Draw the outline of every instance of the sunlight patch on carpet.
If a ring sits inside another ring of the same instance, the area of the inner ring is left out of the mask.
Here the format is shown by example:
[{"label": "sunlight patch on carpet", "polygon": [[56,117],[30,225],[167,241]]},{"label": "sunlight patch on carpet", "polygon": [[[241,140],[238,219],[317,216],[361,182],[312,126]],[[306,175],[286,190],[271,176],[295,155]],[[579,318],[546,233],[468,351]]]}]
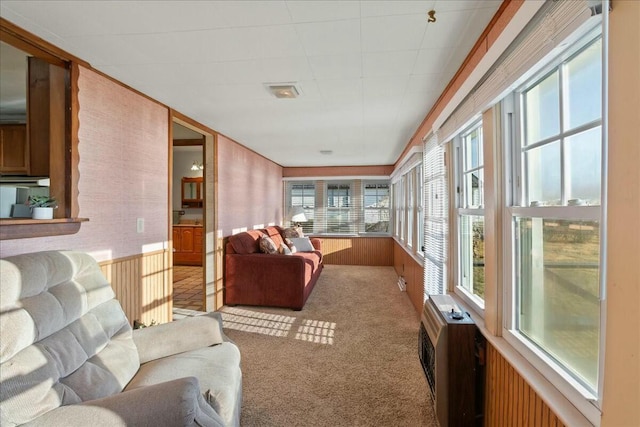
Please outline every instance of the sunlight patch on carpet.
[{"label": "sunlight patch on carpet", "polygon": [[302,325],[299,326],[296,335],[294,339],[321,344],[333,345],[336,325],[335,323],[315,320],[304,320]]},{"label": "sunlight patch on carpet", "polygon": [[279,337],[286,337],[291,329],[293,323],[296,319],[295,317],[273,314],[252,311],[229,307],[225,307],[222,313],[223,321],[223,327],[225,328]]},{"label": "sunlight patch on carpet", "polygon": [[[336,323],[325,321],[305,319],[299,319],[295,317],[243,309],[235,307],[229,307],[225,306],[220,310],[223,320],[223,328],[283,338],[288,338],[317,344],[328,345],[333,345],[336,327]],[[294,335],[288,336],[293,330],[298,330]]]}]

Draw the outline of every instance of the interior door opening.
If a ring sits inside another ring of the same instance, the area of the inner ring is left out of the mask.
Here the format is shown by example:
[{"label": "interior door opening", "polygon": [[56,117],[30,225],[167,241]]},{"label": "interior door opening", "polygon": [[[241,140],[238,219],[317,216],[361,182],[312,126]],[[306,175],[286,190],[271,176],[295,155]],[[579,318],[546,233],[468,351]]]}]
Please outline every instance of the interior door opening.
[{"label": "interior door opening", "polygon": [[206,198],[204,178],[205,174],[204,147],[205,135],[174,121],[173,126],[172,163],[171,232],[173,243],[173,298],[174,316],[182,310],[206,311],[205,284],[205,265],[204,260],[206,227],[205,214]]}]

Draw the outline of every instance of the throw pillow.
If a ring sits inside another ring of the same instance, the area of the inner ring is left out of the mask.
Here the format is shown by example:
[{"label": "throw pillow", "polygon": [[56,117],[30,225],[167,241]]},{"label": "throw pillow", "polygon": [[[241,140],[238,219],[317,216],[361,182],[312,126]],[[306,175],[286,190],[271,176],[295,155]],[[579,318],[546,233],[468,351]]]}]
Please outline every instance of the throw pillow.
[{"label": "throw pillow", "polygon": [[288,246],[292,253],[296,253],[297,252],[297,248],[296,247],[291,240],[292,239],[286,238],[285,239],[285,244]]},{"label": "throw pillow", "polygon": [[301,227],[290,227],[283,230],[283,236],[286,238],[299,238],[304,237],[304,235]]},{"label": "throw pillow", "polygon": [[291,238],[291,240],[299,252],[313,252],[315,249],[311,243],[309,237],[304,237],[300,238]]},{"label": "throw pillow", "polygon": [[280,254],[287,255],[292,255],[292,250],[283,242],[280,247],[279,252]]},{"label": "throw pillow", "polygon": [[264,234],[260,237],[260,244],[259,244],[261,252],[268,254],[277,254],[278,252],[278,248],[272,239],[268,236]]}]

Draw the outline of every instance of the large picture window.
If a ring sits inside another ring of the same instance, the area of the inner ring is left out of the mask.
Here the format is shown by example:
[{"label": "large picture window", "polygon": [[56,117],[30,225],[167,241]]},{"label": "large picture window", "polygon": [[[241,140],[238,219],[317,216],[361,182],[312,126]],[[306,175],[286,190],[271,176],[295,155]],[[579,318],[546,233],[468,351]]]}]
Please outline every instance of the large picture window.
[{"label": "large picture window", "polygon": [[534,351],[539,353],[564,376],[597,395],[599,383],[600,316],[601,220],[601,84],[601,41],[598,37],[580,45],[577,51],[570,52],[551,69],[529,81],[516,93],[518,140],[512,161],[513,169],[512,207],[507,209],[510,221],[512,278],[510,332]]}]

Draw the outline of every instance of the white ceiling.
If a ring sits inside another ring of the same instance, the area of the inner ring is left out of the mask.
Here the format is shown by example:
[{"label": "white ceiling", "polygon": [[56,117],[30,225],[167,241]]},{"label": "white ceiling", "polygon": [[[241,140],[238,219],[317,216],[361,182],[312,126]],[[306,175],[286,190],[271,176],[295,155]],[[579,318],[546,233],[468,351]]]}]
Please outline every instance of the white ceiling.
[{"label": "white ceiling", "polygon": [[[502,1],[473,0],[347,1],[56,1],[19,1],[3,0],[0,4],[0,16],[88,62],[95,68],[233,139],[283,166],[384,165],[394,163],[420,124],[500,5]],[[297,99],[277,99],[266,90],[265,83],[295,82],[302,93]],[[436,10],[437,23],[427,23],[427,11]],[[321,155],[319,150],[333,150],[333,155]]]}]

